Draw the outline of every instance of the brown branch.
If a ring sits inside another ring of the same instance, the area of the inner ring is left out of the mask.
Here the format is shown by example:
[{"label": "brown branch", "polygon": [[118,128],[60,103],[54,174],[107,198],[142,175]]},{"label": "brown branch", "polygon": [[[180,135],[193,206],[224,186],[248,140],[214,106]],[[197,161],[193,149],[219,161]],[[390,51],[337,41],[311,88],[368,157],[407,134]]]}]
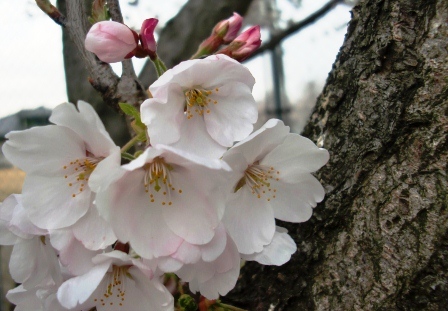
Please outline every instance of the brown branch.
[{"label": "brown branch", "polygon": [[313,13],[303,20],[294,24],[288,28],[281,32],[273,36],[268,42],[264,44],[255,52],[248,58],[247,57],[246,61],[268,50],[272,50],[286,38],[286,37],[303,29],[315,22],[324,16],[334,8],[338,4],[343,3],[343,0],[331,0],[326,4],[318,10]]},{"label": "brown branch", "polygon": [[108,0],[107,2],[109,10],[110,15],[113,21],[123,23],[123,18],[118,0]]},{"label": "brown branch", "polygon": [[65,27],[67,22],[67,20],[65,16],[54,6],[47,0],[36,0],[36,3],[41,10],[45,13],[55,22],[59,25]]}]

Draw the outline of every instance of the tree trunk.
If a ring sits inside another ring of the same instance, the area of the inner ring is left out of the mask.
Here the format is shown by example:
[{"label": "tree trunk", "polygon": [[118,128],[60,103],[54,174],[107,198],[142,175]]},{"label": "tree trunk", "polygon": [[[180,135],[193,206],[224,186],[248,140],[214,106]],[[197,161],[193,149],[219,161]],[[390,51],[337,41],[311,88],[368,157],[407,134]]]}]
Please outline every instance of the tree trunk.
[{"label": "tree trunk", "polygon": [[448,53],[448,2],[444,0],[364,0],[354,8],[347,35],[310,122],[304,134],[331,152],[330,162],[316,174],[326,187],[326,200],[317,206],[311,220],[302,224],[279,224],[286,227],[297,243],[298,250],[289,263],[281,267],[264,267],[255,263],[246,263],[237,288],[223,300],[252,311],[288,310],[448,310],[448,254],[447,167]]}]

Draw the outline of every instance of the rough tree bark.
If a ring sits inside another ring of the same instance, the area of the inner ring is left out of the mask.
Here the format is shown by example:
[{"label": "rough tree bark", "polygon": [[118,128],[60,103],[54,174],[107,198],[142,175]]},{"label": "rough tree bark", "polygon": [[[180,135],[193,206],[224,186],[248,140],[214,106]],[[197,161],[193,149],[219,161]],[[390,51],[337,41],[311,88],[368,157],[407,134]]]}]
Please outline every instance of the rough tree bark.
[{"label": "rough tree bark", "polygon": [[290,231],[298,246],[298,251],[288,264],[278,268],[249,263],[244,267],[238,286],[226,299],[238,306],[252,311],[287,310],[448,310],[448,216],[447,203],[448,61],[448,2],[444,0],[415,1],[411,0],[364,0],[354,8],[347,35],[310,122],[304,134],[331,152],[330,162],[316,174],[326,187],[327,194],[324,202],[318,205],[310,221],[298,225],[282,223]]}]

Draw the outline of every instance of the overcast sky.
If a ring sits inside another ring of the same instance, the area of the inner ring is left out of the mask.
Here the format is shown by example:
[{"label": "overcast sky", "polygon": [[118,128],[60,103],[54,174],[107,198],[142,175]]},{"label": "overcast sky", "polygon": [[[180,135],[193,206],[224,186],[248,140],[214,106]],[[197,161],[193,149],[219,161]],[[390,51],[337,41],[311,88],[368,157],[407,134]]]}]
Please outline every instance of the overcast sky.
[{"label": "overcast sky", "polygon": [[[68,99],[65,93],[65,80],[63,68],[61,34],[60,28],[37,8],[34,0],[0,0],[0,18],[1,22],[0,41],[2,45],[0,52],[1,87],[0,96],[0,118],[23,109],[30,109],[42,106],[52,108]],[[289,97],[293,100],[299,99],[304,93],[309,81],[315,81],[319,86],[323,84],[342,42],[350,16],[348,6],[340,5],[323,19],[302,32],[284,42],[286,83]],[[127,1],[123,1],[123,13],[131,25],[139,28],[139,24],[146,18],[157,16],[162,24],[174,15],[186,0],[166,0],[154,7],[154,1],[140,0],[139,8],[134,8],[126,5]],[[254,91],[255,98],[261,99],[269,88],[269,82],[265,78],[269,74],[265,59],[261,57],[247,64],[257,81]],[[303,7],[299,10],[289,7],[283,13],[285,18],[302,19],[323,5],[326,0],[303,0]],[[282,6],[288,6],[288,0],[278,0]],[[135,67],[141,68],[143,62],[138,62]]]}]

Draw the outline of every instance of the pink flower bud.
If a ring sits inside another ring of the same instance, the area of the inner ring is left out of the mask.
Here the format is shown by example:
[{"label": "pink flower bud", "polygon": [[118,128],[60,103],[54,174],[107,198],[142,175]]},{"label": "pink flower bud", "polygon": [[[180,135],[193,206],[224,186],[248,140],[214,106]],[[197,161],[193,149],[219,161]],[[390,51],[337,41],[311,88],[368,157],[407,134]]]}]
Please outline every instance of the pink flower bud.
[{"label": "pink flower bud", "polygon": [[143,50],[149,55],[151,59],[152,59],[156,58],[157,44],[154,37],[154,31],[156,26],[158,22],[158,19],[152,18],[145,20],[142,25],[140,33],[140,38],[142,45]]},{"label": "pink flower bud", "polygon": [[100,60],[104,62],[111,63],[123,61],[125,59],[133,56],[138,44],[138,35],[128,27],[126,25],[112,21],[103,21],[94,24],[87,34],[85,41],[85,48],[89,51],[95,53]]},{"label": "pink flower bud", "polygon": [[242,33],[236,38],[226,47],[216,53],[217,54],[224,54],[229,56],[238,61],[242,61],[251,55],[255,51],[260,47],[261,43],[260,36],[261,38],[260,30],[260,26],[256,25],[248,29]]},{"label": "pink flower bud", "polygon": [[220,22],[216,25],[214,29],[214,33],[215,33],[222,37],[223,42],[225,43],[229,43],[235,39],[242,25],[243,19],[239,14],[234,12],[232,17],[229,18]]}]

